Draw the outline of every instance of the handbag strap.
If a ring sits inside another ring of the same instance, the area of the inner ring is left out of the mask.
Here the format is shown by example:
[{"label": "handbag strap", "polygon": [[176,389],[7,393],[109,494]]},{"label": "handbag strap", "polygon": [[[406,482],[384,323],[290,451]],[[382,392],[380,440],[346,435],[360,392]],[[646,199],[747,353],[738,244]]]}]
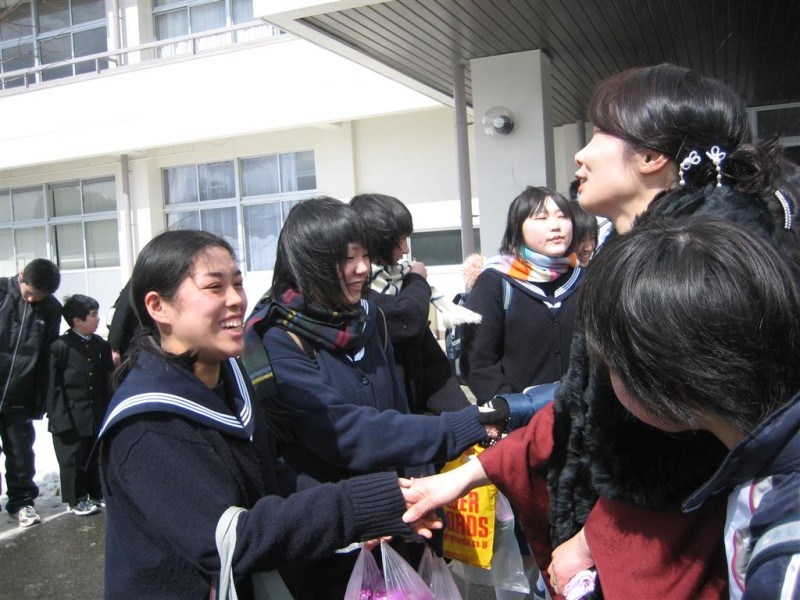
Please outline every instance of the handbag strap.
[{"label": "handbag strap", "polygon": [[220,574],[218,579],[214,597],[215,600],[238,600],[234,582],[232,565],[234,552],[236,544],[236,526],[239,516],[245,509],[241,507],[231,506],[225,510],[218,522],[215,534],[216,544],[220,560]]},{"label": "handbag strap", "polygon": [[[236,527],[239,517],[246,509],[234,505],[225,510],[218,522],[215,533],[216,543],[220,561],[220,572],[216,587],[212,587],[210,600],[238,600],[233,575],[232,562],[237,539]],[[291,594],[277,571],[252,573],[254,595],[257,600],[293,600]]]}]

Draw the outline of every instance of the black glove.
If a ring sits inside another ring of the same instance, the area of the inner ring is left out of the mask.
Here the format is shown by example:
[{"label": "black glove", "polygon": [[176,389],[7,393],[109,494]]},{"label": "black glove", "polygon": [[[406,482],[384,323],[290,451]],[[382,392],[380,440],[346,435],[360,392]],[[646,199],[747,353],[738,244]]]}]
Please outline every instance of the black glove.
[{"label": "black glove", "polygon": [[491,401],[479,406],[479,422],[484,425],[489,424],[495,424],[502,425],[510,416],[509,406],[506,400],[499,396],[495,396]]}]

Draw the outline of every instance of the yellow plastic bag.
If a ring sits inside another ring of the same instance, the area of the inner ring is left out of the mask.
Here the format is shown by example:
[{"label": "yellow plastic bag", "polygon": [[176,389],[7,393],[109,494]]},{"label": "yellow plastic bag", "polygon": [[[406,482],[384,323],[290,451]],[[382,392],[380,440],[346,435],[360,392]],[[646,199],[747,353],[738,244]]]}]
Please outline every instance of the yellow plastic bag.
[{"label": "yellow plastic bag", "polygon": [[[446,522],[443,533],[443,552],[445,557],[486,569],[490,568],[492,562],[495,526],[495,498],[498,490],[493,484],[474,489],[465,496],[444,507]],[[484,449],[478,445],[465,451],[460,457],[447,463],[441,471],[445,472],[456,468],[470,460],[474,460]]]}]

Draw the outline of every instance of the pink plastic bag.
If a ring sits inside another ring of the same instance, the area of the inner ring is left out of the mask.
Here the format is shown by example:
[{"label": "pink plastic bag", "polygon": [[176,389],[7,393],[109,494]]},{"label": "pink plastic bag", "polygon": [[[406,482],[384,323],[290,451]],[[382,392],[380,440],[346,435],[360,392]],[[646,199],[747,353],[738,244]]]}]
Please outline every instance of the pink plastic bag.
[{"label": "pink plastic bag", "polygon": [[436,600],[435,596],[414,569],[394,550],[385,542],[381,542],[381,550],[387,600]]},{"label": "pink plastic bag", "polygon": [[354,567],[345,593],[344,600],[386,600],[387,594],[384,579],[371,552],[362,547]]}]

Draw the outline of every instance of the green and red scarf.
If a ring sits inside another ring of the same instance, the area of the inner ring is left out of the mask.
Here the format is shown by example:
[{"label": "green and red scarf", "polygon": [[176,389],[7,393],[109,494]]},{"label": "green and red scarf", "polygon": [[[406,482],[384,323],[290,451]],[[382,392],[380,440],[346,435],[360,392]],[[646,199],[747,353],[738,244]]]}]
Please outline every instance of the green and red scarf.
[{"label": "green and red scarf", "polygon": [[272,300],[268,291],[257,303],[245,326],[245,344],[242,359],[259,400],[277,397],[277,388],[263,337],[269,327],[277,326],[294,334],[311,345],[320,347],[333,352],[350,352],[363,346],[362,338],[367,322],[367,313],[363,301],[350,309],[329,309],[304,296],[301,291],[290,288],[284,291],[277,300]]}]

